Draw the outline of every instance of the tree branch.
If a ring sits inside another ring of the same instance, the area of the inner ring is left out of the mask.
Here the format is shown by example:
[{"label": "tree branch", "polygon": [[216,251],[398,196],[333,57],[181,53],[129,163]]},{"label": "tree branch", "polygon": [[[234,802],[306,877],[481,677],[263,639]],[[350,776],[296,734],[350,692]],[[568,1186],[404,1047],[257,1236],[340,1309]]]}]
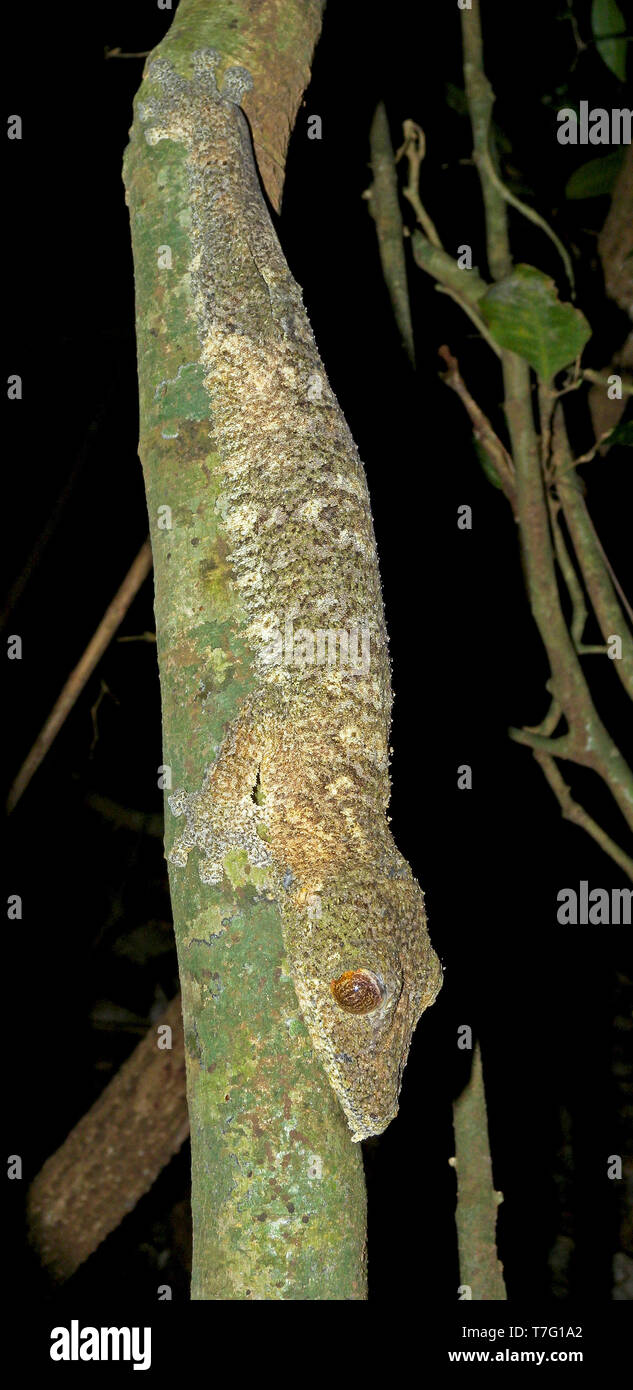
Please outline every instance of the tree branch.
[{"label": "tree branch", "polygon": [[47,1160],[31,1184],[27,1198],[29,1238],[47,1272],[56,1283],[66,1281],[120,1223],[152,1185],[168,1161],[178,1152],[189,1131],[185,1092],[185,1066],[180,995],[169,1006],[159,1023],[172,1029],[172,1049],[159,1049],[157,1026],[150,1029],[92,1107],[75,1126],[59,1149]]},{"label": "tree branch", "polygon": [[544,774],[560,805],[563,817],[583,829],[600,847],[626,874],[633,882],[633,859],[623,851],[584,809],[573,800],[570,789],[565,782],[553,758],[546,753],[535,749],[534,756]]},{"label": "tree branch", "polygon": [[494,1190],[488,1135],[487,1113],[480,1047],[476,1042],[473,1054],[471,1074],[467,1084],[453,1106],[455,1145],[455,1164],[458,1188],[456,1216],[461,1284],[470,1287],[472,1299],[480,1301],[505,1301],[507,1297],[503,1276],[503,1268],[497,1256],[496,1239],[497,1212],[501,1196]]},{"label": "tree branch", "polygon": [[13,811],[47,753],[125,615],[130,605],[152,567],[152,554],[149,538],[143,545],[78,663],[69,676],[50,714],[12,784],[7,798],[7,812]]},{"label": "tree branch", "polygon": [[[170,868],[170,886],[182,992],[192,1155],[193,1260],[192,1298],[209,1300],[362,1299],[365,1295],[365,1197],[360,1146],[352,1144],[343,1112],[311,1047],[286,964],[277,902],[255,888],[256,875],[238,850],[219,887],[202,884],[192,855],[186,868]],[[142,458],[154,555],[156,626],[163,715],[164,761],[174,786],[197,787],[237,714],[257,684],[244,638],[240,592],[232,582],[219,510],[224,482],[210,429],[195,315],[191,306],[190,241],[182,222],[191,198],[184,146],[168,139],[149,149],[136,114],[124,165],[135,265]],[[245,99],[264,185],[277,203],[288,137],[307,77],[323,9],[322,0],[287,0],[282,8],[248,0],[209,7],[208,0],[182,0],[169,32],[151,58],[164,57],[186,77],[194,50],[213,48],[222,54],[222,67],[242,63],[253,76],[253,89]],[[168,245],[173,255],[170,270],[158,266],[157,247]],[[157,520],[168,504],[174,524],[166,531]],[[167,812],[168,840],[178,828]],[[263,157],[263,149],[276,151],[274,163]],[[155,388],[168,382],[166,397]]]},{"label": "tree branch", "polygon": [[385,106],[381,101],[376,107],[370,129],[370,145],[373,180],[369,193],[369,207],[375,223],[382,269],[400,336],[411,365],[415,367],[415,355],[403,237],[403,229],[394,156]]},{"label": "tree branch", "polygon": [[[563,613],[557,581],[546,493],[532,408],[530,369],[528,363],[511,352],[502,352],[505,407],[516,475],[518,520],[524,555],[530,604],[550,665],[549,690],[560,706],[568,724],[569,734],[553,742],[540,735],[514,730],[511,737],[541,750],[572,758],[575,762],[594,769],[604,779],[629,827],[633,829],[633,775],[597,714]],[[512,268],[505,201],[497,178],[492,178],[489,156],[489,135],[493,94],[484,72],[479,0],[473,0],[471,9],[462,11],[465,84],[473,131],[474,157],[480,176],[485,207],[488,261],[495,280],[504,277]]]}]

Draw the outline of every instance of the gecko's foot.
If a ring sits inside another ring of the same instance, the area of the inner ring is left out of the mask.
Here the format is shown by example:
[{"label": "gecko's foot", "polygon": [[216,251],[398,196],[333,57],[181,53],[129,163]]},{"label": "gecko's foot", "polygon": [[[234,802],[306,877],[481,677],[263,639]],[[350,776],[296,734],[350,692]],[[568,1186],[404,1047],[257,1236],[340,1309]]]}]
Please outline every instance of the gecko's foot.
[{"label": "gecko's foot", "polygon": [[174,816],[179,817],[186,812],[188,804],[188,796],[184,788],[178,788],[167,798],[169,806]]},{"label": "gecko's foot", "polygon": [[240,104],[243,93],[252,89],[253,80],[247,69],[238,65],[228,68],[224,74],[221,87],[218,89],[215,73],[221,60],[221,55],[218,50],[210,48],[195,51],[193,55],[193,65],[195,78],[201,81],[207,91],[234,104]]},{"label": "gecko's foot", "polygon": [[176,840],[167,856],[169,862],[179,867],[184,867],[186,866],[191,846],[186,843],[185,838],[181,836]]},{"label": "gecko's foot", "polygon": [[151,146],[166,138],[187,140],[193,128],[204,124],[206,111],[208,116],[210,102],[226,102],[236,105],[240,104],[243,94],[253,86],[252,78],[245,68],[237,66],[229,68],[224,75],[221,91],[218,87],[215,74],[222,57],[216,49],[197,50],[193,55],[193,73],[190,79],[183,78],[166,58],[157,58],[148,67],[147,78],[153,89],[151,96],[145,101],[140,101],[137,108],[140,121],[147,123],[144,136]]},{"label": "gecko's foot", "polygon": [[198,865],[200,878],[203,883],[209,885],[216,885],[221,883],[223,878],[223,868],[222,863],[211,858],[200,859]]},{"label": "gecko's foot", "polygon": [[[182,867],[186,866],[189,852],[193,845],[186,831],[174,841],[170,851],[167,856],[168,861],[177,866]],[[179,817],[186,813],[188,806],[187,792],[181,788],[175,790],[168,798],[168,804],[174,816]]]},{"label": "gecko's foot", "polygon": [[253,803],[250,795],[241,798],[238,802],[222,800],[209,789],[209,778],[205,776],[205,788],[203,792],[189,794],[181,787],[168,796],[168,804],[175,817],[185,816],[186,828],[175,842],[168,856],[170,862],[179,866],[185,866],[190,850],[196,848],[203,852],[199,861],[200,877],[205,884],[217,884],[222,881],[224,856],[229,850],[245,849],[250,864],[256,868],[267,868],[271,862],[271,855],[265,839],[266,829],[261,809]]},{"label": "gecko's foot", "polygon": [[172,138],[180,133],[174,120],[174,115],[186,98],[188,85],[165,58],[157,58],[148,66],[147,79],[156,88],[148,100],[139,102],[137,108],[139,118],[143,123],[150,122],[145,131],[146,142],[152,145],[165,138]]},{"label": "gecko's foot", "polygon": [[192,59],[195,78],[202,80],[210,91],[217,93],[217,84],[215,74],[221,58],[220,52],[213,48],[196,50],[193,54]]},{"label": "gecko's foot", "polygon": [[233,66],[225,72],[222,83],[221,96],[236,105],[240,105],[244,94],[253,88],[253,80],[248,70],[240,66]]}]

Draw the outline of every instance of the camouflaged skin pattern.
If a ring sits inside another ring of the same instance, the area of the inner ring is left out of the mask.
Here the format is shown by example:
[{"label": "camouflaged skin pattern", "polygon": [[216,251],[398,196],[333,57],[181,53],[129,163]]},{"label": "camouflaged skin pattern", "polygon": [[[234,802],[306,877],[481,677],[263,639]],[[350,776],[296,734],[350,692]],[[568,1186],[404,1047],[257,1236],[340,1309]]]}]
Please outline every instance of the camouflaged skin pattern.
[{"label": "camouflaged skin pattern", "polygon": [[427,933],[423,894],[391,837],[386,814],[389,796],[390,669],[374,533],[364,471],[348,427],[327,379],[297,286],[286,264],[260,188],[247,122],[238,104],[252,82],[244,69],[231,68],[219,90],[214,77],[220,56],[212,50],[196,53],[189,81],[160,58],[148,68],[148,100],[138,107],[149,144],[169,138],[185,145],[191,196],[191,293],[223,482],[219,505],[259,685],[231,728],[199,791],[176,791],[169,800],[173,813],[184,816],[185,828],[169,857],[181,866],[196,847],[203,882],[220,883],[226,851],[243,847],[253,865],[269,869],[281,909],[285,948],[303,1016],[317,1052],[346,1115],[354,1141],[382,1131],[396,1114],[402,1074],[415,1024],[441,988],[441,968]]}]

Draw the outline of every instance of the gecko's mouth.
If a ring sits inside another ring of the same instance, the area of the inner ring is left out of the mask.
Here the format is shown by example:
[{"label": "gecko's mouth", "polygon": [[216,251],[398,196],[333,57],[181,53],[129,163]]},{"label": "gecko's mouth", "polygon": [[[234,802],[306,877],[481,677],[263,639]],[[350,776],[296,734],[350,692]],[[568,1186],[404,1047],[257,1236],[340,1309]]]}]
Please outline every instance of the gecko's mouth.
[{"label": "gecko's mouth", "polygon": [[[340,1100],[350,1128],[353,1142],[357,1142],[383,1133],[397,1115],[399,1110],[398,1100],[400,1088],[389,1106],[379,1110],[359,1110],[347,1101]],[[402,1068],[399,1068],[399,1081],[402,1074]]]},{"label": "gecko's mouth", "polygon": [[395,1039],[390,1028],[381,1047],[374,1050],[361,1063],[355,1057],[339,1052],[334,1059],[338,1077],[337,1093],[355,1142],[380,1134],[385,1130],[397,1114],[400,1089],[410,1038],[410,1031],[398,1031]]},{"label": "gecko's mouth", "polygon": [[362,1112],[348,1102],[341,1101],[342,1107],[346,1116],[351,1132],[352,1142],[359,1142],[363,1140],[382,1133],[388,1126],[398,1113],[397,1101],[389,1110],[378,1114]]}]

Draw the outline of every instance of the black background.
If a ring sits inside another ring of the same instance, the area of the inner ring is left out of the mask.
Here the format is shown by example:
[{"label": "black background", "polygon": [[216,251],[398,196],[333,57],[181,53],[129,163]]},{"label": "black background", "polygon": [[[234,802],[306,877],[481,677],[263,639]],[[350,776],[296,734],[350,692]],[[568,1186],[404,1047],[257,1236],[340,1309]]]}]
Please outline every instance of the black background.
[{"label": "black background", "polygon": [[[502,429],[497,362],[456,307],[410,265],[419,366],[414,377],[399,347],[378,262],[374,228],[361,195],[369,183],[368,130],[374,104],[384,98],[397,144],[403,118],[416,118],[427,134],[423,197],[449,251],[467,241],[485,269],[481,211],[468,122],[446,103],[446,83],[462,84],[457,6],[390,4],[381,17],[353,1],[331,5],[290,148],[280,236],[305,300],[323,358],[366,465],[377,535],[394,670],[393,830],[425,890],[432,936],[446,968],[445,988],[415,1037],[396,1123],[364,1147],[369,1194],[370,1299],[454,1302],[457,1283],[450,1101],[464,1083],[469,1058],[456,1049],[456,1028],[467,1022],[482,1039],[496,1187],[504,1192],[498,1234],[510,1300],[607,1302],[613,1295],[612,1255],[621,1247],[622,1192],[606,1175],[608,1154],[622,1153],[628,1124],[615,1074],[627,1042],[630,928],[560,927],[555,894],[563,887],[624,887],[625,879],[581,831],[566,824],[530,753],[507,740],[508,725],[536,724],[545,714],[547,666],[526,602],[514,523],[507,503],[480,472],[463,408],[438,378],[437,346],[449,343],[477,397]],[[172,18],[147,0],[112,1],[5,15],[5,109],[23,116],[24,137],[5,148],[5,374],[21,373],[25,399],[4,405],[5,466],[2,550],[7,588],[30,567],[5,629],[23,636],[23,661],[7,663],[5,778],[10,781],[148,532],[137,442],[133,270],[120,169],[143,59],[104,59],[104,49],[150,50]],[[10,1151],[24,1156],[24,1188],[102,1089],[178,985],[161,839],[121,828],[93,808],[95,795],[146,813],[159,813],[160,708],[155,646],[114,640],[10,822],[6,891],[23,895],[24,920],[8,924],[5,984],[5,1089]],[[626,335],[626,319],[605,299],[595,244],[609,201],[565,202],[564,188],[571,171],[596,151],[560,147],[555,139],[555,107],[583,98],[608,107],[628,104],[593,47],[577,57],[564,5],[540,0],[527,6],[484,4],[486,54],[510,174],[573,250],[581,305],[596,333],[584,360],[601,368]],[[153,1302],[157,1283],[172,1283],[175,1300],[188,1298],[187,1146],[125,1222],[61,1292],[52,1293],[25,1248],[16,1184],[9,1184],[11,1278],[23,1298],[72,1310],[76,1299],[111,1294]],[[630,455],[615,450],[587,474],[592,514],[619,578],[630,588]],[[632,734],[625,697],[608,663],[589,657],[598,707],[629,758]],[[563,280],[556,253],[541,233],[513,216],[514,254]],[[575,792],[623,844],[625,836],[599,783],[565,767]],[[130,637],[154,628],[150,581],[135,600],[118,635]],[[593,441],[581,393],[572,410],[572,434],[581,451]],[[473,506],[473,532],[457,530],[457,506]],[[473,791],[458,792],[456,768],[473,767]],[[306,117],[322,116],[323,140],[307,140]],[[588,5],[574,6],[582,32],[589,38]],[[96,743],[90,714],[104,683]],[[551,1255],[555,1243],[567,1255],[558,1271]]]}]

